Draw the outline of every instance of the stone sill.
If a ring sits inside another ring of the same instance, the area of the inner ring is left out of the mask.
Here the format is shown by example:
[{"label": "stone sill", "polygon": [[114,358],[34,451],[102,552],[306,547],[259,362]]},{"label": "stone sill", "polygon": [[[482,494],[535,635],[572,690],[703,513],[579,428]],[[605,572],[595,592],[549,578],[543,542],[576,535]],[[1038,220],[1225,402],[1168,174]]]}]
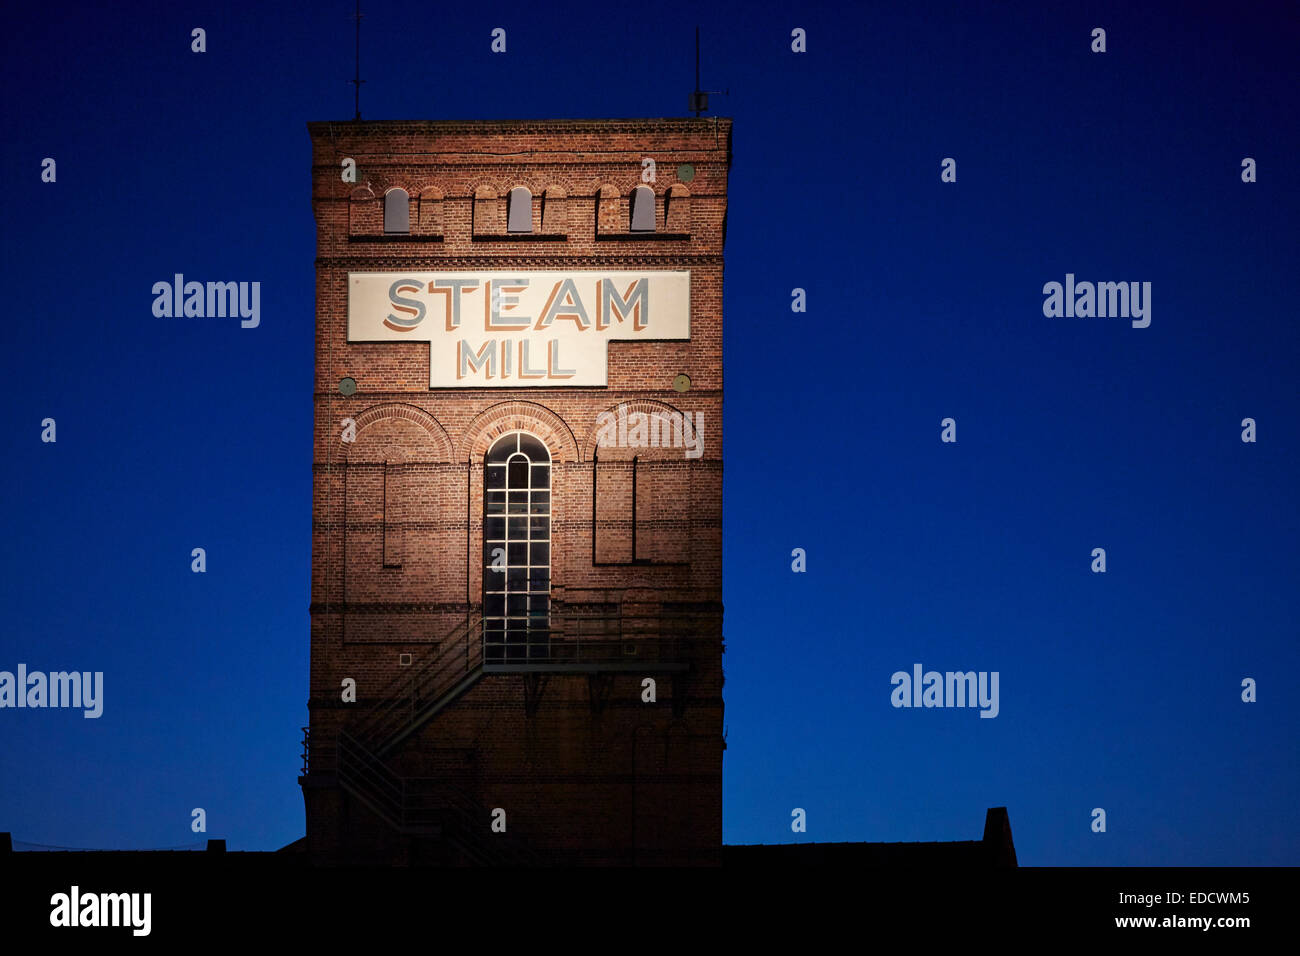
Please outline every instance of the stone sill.
[{"label": "stone sill", "polygon": [[506,233],[504,234],[476,234],[471,237],[473,241],[567,241],[569,237],[567,233]]},{"label": "stone sill", "polygon": [[627,241],[658,240],[687,240],[691,239],[691,234],[687,233],[649,232],[637,233],[598,233],[595,238],[599,240],[623,240]]},{"label": "stone sill", "polygon": [[353,234],[348,236],[349,242],[444,242],[444,237],[440,234]]}]

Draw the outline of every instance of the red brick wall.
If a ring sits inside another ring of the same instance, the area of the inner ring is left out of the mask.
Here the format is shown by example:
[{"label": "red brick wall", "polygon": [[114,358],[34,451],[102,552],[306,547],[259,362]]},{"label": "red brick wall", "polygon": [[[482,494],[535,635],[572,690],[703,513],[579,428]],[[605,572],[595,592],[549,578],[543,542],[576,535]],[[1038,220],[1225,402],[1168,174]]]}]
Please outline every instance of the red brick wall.
[{"label": "red brick wall", "polygon": [[[721,842],[722,687],[721,644],[722,257],[731,121],[670,120],[312,123],[313,207],[318,233],[310,708],[314,747],[326,747],[340,724],[353,721],[399,673],[399,653],[422,660],[482,599],[483,454],[496,435],[521,427],[543,438],[553,457],[552,596],[559,606],[602,605],[640,620],[683,606],[706,614],[685,680],[656,673],[658,702],[642,703],[642,673],[595,680],[581,674],[549,674],[530,717],[520,675],[488,675],[388,759],[405,775],[453,779],[486,807],[506,809],[508,829],[557,859],[594,862],[716,862]],[[430,389],[428,343],[348,344],[346,275],[349,271],[557,269],[690,270],[691,339],[678,342],[610,342],[606,387]],[[596,449],[596,416],[625,403],[703,415],[704,454],[688,461],[680,449]],[[402,862],[418,852],[337,792],[308,789],[308,837],[314,847]],[[658,237],[629,237],[628,201],[647,155],[655,162]],[[504,236],[507,194],[517,184],[532,190],[534,230],[564,237],[474,239],[475,231]],[[382,196],[393,187],[405,188],[411,200],[411,238],[382,238]],[[341,680],[357,680],[358,703],[340,703]],[[357,182],[341,181],[343,158],[357,161]],[[344,398],[337,389],[344,376],[357,380],[357,394]],[[355,442],[341,440],[347,418],[355,420]],[[677,181],[681,164],[695,167],[690,184]],[[672,381],[685,372],[690,391],[675,392]]]}]

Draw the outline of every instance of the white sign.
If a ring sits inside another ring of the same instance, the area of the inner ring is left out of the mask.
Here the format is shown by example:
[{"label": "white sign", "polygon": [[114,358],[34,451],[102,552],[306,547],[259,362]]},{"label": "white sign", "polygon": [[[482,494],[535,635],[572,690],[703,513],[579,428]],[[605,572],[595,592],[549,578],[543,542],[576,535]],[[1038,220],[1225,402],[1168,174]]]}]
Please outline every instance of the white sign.
[{"label": "white sign", "polygon": [[685,340],[690,338],[690,275],[688,271],[518,271],[503,272],[410,272],[350,273],[348,279],[348,342],[426,341],[430,344],[430,388],[607,385],[607,343],[612,340]]}]

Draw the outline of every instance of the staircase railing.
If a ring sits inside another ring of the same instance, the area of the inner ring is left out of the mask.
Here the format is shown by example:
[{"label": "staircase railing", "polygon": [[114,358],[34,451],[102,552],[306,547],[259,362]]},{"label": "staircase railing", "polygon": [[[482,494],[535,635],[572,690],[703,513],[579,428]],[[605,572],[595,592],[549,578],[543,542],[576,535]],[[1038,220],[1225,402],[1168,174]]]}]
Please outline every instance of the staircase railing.
[{"label": "staircase railing", "polygon": [[309,773],[311,752],[310,741],[311,731],[310,726],[305,726],[301,728],[303,732],[303,736],[301,758],[302,763],[301,768],[301,775],[305,776]]},{"label": "staircase railing", "polygon": [[460,788],[442,778],[402,777],[391,770],[381,759],[345,730],[340,730],[336,755],[336,773],[341,786],[368,807],[396,831],[408,834],[438,835],[476,864],[496,866],[536,866],[543,860],[513,836],[490,832],[491,814]]},{"label": "staircase railing", "polygon": [[578,606],[553,611],[543,626],[512,633],[485,627],[483,664],[488,671],[507,671],[552,667],[556,669],[580,670],[585,666],[648,663],[681,663],[690,656],[688,649],[691,642],[707,632],[696,625],[707,617],[699,614],[670,614],[591,613]]},{"label": "staircase railing", "polygon": [[345,730],[340,729],[336,754],[336,773],[340,784],[396,829],[407,830],[430,821],[414,821],[408,812],[407,781],[395,773]]},{"label": "staircase railing", "polygon": [[379,703],[352,728],[353,737],[366,743],[378,756],[383,756],[420,726],[423,721],[466,690],[482,676],[483,647],[481,638],[482,622],[479,616],[470,616],[440,642],[438,651],[395,679],[379,696]]},{"label": "staircase railing", "polygon": [[437,651],[394,679],[378,696],[378,703],[350,729],[353,735],[380,756],[386,755],[439,711],[475,684],[487,670],[499,671],[542,666],[581,668],[587,665],[624,665],[681,663],[688,656],[699,615],[667,615],[587,614],[575,610],[552,615],[548,627],[525,633],[519,642],[497,630],[485,635],[485,620],[477,613],[469,615],[440,642]]}]

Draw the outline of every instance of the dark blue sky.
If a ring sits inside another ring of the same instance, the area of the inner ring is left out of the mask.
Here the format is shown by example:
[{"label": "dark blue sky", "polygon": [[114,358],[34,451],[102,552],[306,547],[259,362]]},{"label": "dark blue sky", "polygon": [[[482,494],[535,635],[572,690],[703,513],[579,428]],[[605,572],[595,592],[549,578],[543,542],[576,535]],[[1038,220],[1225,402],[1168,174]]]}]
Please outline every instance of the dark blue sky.
[{"label": "dark blue sky", "polygon": [[[727,686],[724,828],[726,842],[973,839],[988,806],[1008,805],[1021,864],[1297,864],[1297,682],[1300,587],[1296,298],[1299,15],[1295,4],[885,4],[836,8],[753,2],[672,7],[366,2],[362,60],[365,119],[681,116],[693,81],[693,25],[702,26],[705,86],[735,126],[726,258],[725,573]],[[303,802],[295,780],[307,692],[314,271],[307,121],[352,117],[350,1],[315,4],[134,3],[112,10],[45,2],[7,13],[3,34],[5,206],[0,245],[6,304],[0,335],[6,385],[0,477],[0,668],[103,670],[106,712],[0,710],[0,825],[18,840],[93,848],[191,844],[190,808],[206,808],[209,832],[238,849],[274,849],[303,834]],[[151,286],[179,272],[198,279],[261,281],[261,324],[153,317]],[[1000,713],[890,707],[891,673],[925,668],[1000,672]],[[1083,280],[1152,282],[1152,322],[1044,317],[1042,286],[1069,273]],[[490,30],[507,28],[507,54],[489,53]],[[207,548],[208,573],[190,573],[191,548]],[[958,443],[939,442],[941,418],[957,419]],[[1107,574],[1089,572],[1092,548],[1107,549]],[[958,183],[940,183],[942,158],[957,159]],[[793,287],[807,289],[808,313],[790,313]],[[1258,679],[1258,703],[1240,701],[1242,678]],[[807,809],[808,833],[790,833],[793,807]],[[793,547],[808,549],[808,573],[790,571]],[[189,52],[194,26],[207,30],[208,53]],[[1257,159],[1258,183],[1241,183],[1240,161]],[[1088,51],[1095,26],[1107,29],[1107,53]],[[808,53],[790,52],[792,28],[807,30]],[[57,159],[57,183],[40,182],[42,158]],[[1107,809],[1107,833],[1090,832],[1092,808]],[[1239,440],[1246,416],[1258,421],[1258,443]],[[57,444],[40,442],[45,417],[57,420]]]}]

